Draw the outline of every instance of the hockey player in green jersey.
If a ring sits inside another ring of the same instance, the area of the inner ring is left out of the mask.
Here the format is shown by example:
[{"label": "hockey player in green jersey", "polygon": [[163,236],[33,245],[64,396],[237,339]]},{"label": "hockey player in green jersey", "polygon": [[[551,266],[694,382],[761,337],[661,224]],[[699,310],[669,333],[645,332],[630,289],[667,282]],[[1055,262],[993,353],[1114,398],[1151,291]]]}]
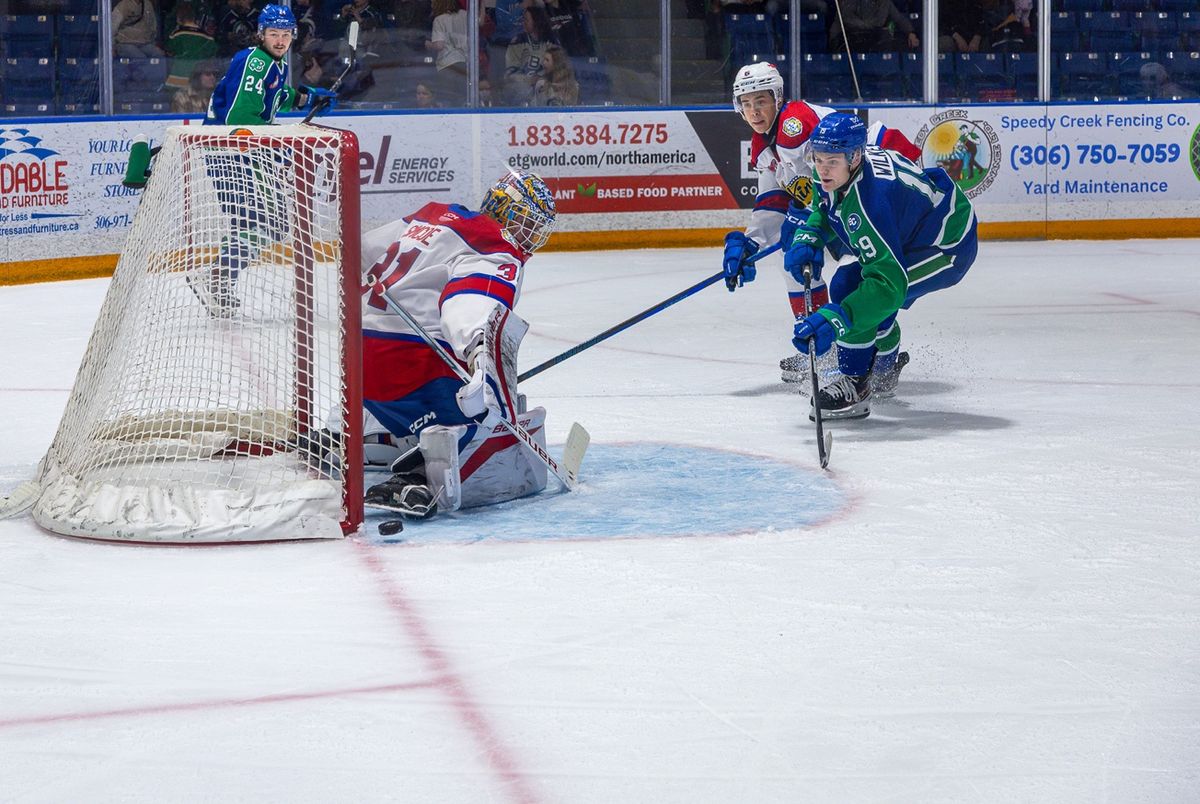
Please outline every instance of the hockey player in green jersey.
[{"label": "hockey player in green jersey", "polygon": [[866,145],[866,125],[853,114],[833,113],[820,120],[809,140],[816,190],[812,211],[797,231],[785,255],[785,270],[801,279],[806,264],[820,271],[825,244],[836,239],[856,255],[857,262],[841,265],[829,285],[830,301],[808,316],[797,317],[793,343],[804,354],[812,344],[820,355],[837,341],[840,377],[818,393],[818,402],[825,418],[860,418],[869,415],[871,393],[891,393],[907,357],[899,352],[900,332],[895,316],[926,293],[958,283],[977,256],[977,221],[970,201],[941,167],[924,169],[898,153]]},{"label": "hockey player in green jersey", "polygon": [[307,86],[295,88],[289,84],[289,69],[286,58],[296,32],[296,23],[290,8],[280,5],[266,5],[258,17],[259,44],[234,54],[229,68],[215,89],[211,99],[205,125],[254,125],[273,124],[277,113],[310,109],[314,103],[324,103],[324,111],[332,110],[337,94],[326,89]]},{"label": "hockey player in green jersey", "polygon": [[[288,154],[276,153],[273,162],[254,162],[235,149],[215,149],[205,156],[205,170],[211,178],[223,211],[230,220],[228,235],[223,236],[217,261],[205,272],[187,277],[188,284],[213,318],[230,318],[241,308],[237,287],[239,274],[270,244],[285,241],[289,227]],[[228,70],[212,94],[205,125],[256,126],[274,124],[276,113],[311,109],[315,103],[322,112],[333,108],[337,95],[329,90],[305,86],[297,89],[288,84],[289,70],[286,58],[297,28],[291,9],[281,5],[267,5],[258,17],[259,44],[235,53]]]}]

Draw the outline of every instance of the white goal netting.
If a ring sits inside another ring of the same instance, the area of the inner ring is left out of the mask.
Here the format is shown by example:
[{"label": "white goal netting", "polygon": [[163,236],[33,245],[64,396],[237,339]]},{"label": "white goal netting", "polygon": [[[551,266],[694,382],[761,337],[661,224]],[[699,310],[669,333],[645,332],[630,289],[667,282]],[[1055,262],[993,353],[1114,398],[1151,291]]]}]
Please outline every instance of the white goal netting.
[{"label": "white goal netting", "polygon": [[26,488],[36,522],[51,531],[77,536],[143,541],[212,542],[339,537],[361,522],[361,460],[345,452],[360,443],[357,144],[349,132],[300,125],[231,130],[202,127],[172,127],[157,157],[52,446],[40,465],[35,489]]}]

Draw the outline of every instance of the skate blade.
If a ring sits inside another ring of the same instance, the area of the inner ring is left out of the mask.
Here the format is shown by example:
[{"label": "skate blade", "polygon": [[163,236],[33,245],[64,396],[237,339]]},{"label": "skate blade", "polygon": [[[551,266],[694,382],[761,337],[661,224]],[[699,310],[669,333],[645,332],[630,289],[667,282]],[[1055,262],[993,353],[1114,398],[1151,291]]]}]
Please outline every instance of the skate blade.
[{"label": "skate blade", "polygon": [[432,506],[428,511],[420,511],[402,506],[377,503],[364,502],[364,508],[371,510],[376,510],[399,514],[406,519],[420,520],[429,519],[436,515],[438,512],[436,505]]}]

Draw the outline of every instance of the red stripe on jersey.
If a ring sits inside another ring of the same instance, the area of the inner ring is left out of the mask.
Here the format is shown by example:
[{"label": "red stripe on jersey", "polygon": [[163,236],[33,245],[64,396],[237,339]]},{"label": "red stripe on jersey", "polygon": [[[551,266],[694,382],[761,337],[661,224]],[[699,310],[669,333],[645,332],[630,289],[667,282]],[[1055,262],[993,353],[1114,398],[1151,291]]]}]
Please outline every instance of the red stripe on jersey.
[{"label": "red stripe on jersey", "polygon": [[790,196],[785,192],[781,190],[774,190],[763,194],[757,197],[754,206],[754,211],[763,210],[770,210],[786,213],[790,200]]},{"label": "red stripe on jersey", "polygon": [[418,339],[380,338],[364,333],[363,342],[363,395],[366,399],[380,401],[391,401],[403,398],[433,380],[444,377],[457,379],[457,375],[446,364],[428,345]]},{"label": "red stripe on jersey", "polygon": [[885,128],[879,142],[880,147],[897,152],[919,165],[922,161],[922,150],[915,145],[900,131],[892,128]]},{"label": "red stripe on jersey", "polygon": [[470,247],[478,253],[503,253],[511,255],[522,264],[528,260],[529,255],[504,238],[501,225],[488,215],[472,211],[460,206],[431,202],[416,212],[404,218],[406,222],[418,221],[447,228],[453,231]]},{"label": "red stripe on jersey", "polygon": [[778,148],[795,149],[808,140],[812,132],[820,120],[819,116],[808,104],[801,101],[790,101],[784,105],[777,116],[776,127],[776,144]]},{"label": "red stripe on jersey", "polygon": [[514,306],[516,291],[515,287],[497,278],[483,274],[473,274],[468,276],[453,279],[446,284],[439,300],[439,308],[452,296],[464,293],[472,293],[487,296],[499,302],[509,309]]}]

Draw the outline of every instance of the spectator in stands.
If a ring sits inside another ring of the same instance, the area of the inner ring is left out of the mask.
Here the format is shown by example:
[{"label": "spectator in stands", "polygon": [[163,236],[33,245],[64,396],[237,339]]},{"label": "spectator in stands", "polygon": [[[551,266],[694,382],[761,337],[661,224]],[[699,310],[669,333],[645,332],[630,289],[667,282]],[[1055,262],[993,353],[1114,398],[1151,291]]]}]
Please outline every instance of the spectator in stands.
[{"label": "spectator in stands", "polygon": [[425,83],[418,83],[415,88],[415,92],[416,108],[421,108],[425,109],[432,108],[438,108],[442,105],[436,101],[436,97],[434,91],[431,86]]},{"label": "spectator in stands", "polygon": [[1151,62],[1141,66],[1139,73],[1145,97],[1153,99],[1167,99],[1187,97],[1189,93],[1180,85],[1171,79],[1166,69],[1161,63]]},{"label": "spectator in stands", "polygon": [[227,6],[219,16],[216,37],[219,55],[230,55],[257,44],[257,25],[258,11],[254,8],[252,0],[227,0]]},{"label": "spectator in stands", "polygon": [[581,0],[545,0],[545,7],[553,35],[570,57],[586,57],[595,55],[593,44],[587,34],[583,19],[584,6]]},{"label": "spectator in stands", "polygon": [[195,76],[195,69],[198,63],[216,55],[217,47],[215,40],[200,27],[192,2],[183,2],[176,9],[177,26],[167,39],[166,49],[171,58],[170,72],[166,80],[167,86],[175,90],[186,90]]},{"label": "spectator in stands", "polygon": [[845,39],[841,27],[835,15],[830,32],[830,51],[839,52],[845,49],[848,43],[851,52],[889,52],[909,49],[914,50],[920,47],[920,41],[908,17],[901,13],[891,0],[840,0],[841,19],[845,27]]},{"label": "spectator in stands", "polygon": [[532,106],[574,106],[579,104],[579,87],[568,55],[564,48],[556,44],[551,44],[546,50],[542,57],[543,76],[535,84]]},{"label": "spectator in stands", "polygon": [[939,9],[939,51],[947,53],[975,53],[981,50],[989,27],[987,23],[985,5],[989,4],[989,0],[956,0],[956,2],[943,3]]},{"label": "spectator in stands", "polygon": [[297,32],[293,48],[295,52],[304,52],[311,42],[315,41],[320,43],[319,26],[320,13],[317,0],[292,0],[291,5],[293,13],[297,20]]},{"label": "spectator in stands", "polygon": [[432,7],[433,18],[430,38],[425,41],[425,49],[435,53],[435,63],[438,74],[439,91],[458,105],[465,100],[468,70],[467,58],[468,42],[468,12],[460,7],[458,0],[433,0]]},{"label": "spectator in stands", "polygon": [[530,103],[535,85],[542,76],[542,58],[548,47],[554,43],[548,17],[544,8],[532,6],[524,10],[523,21],[524,33],[507,47],[505,57],[505,89],[506,101],[512,105],[524,106]]},{"label": "spectator in stands", "polygon": [[490,80],[482,76],[479,81],[479,87],[478,91],[479,97],[479,107],[493,107],[492,86]]},{"label": "spectator in stands", "polygon": [[223,74],[223,70],[214,61],[202,61],[195,65],[187,87],[175,93],[171,101],[171,112],[183,114],[206,114],[210,99],[218,81]]},{"label": "spectator in stands", "polygon": [[[342,4],[337,18],[338,24],[335,34],[340,39],[344,39],[351,22],[357,21],[359,25],[359,34],[361,39],[368,34],[381,28],[384,18],[382,12],[368,0],[353,0]],[[364,42],[365,49],[370,49],[371,36],[367,35]]]},{"label": "spectator in stands", "polygon": [[120,0],[113,6],[111,22],[114,38],[114,54],[121,58],[131,58],[164,57],[165,53],[158,44],[159,30],[159,17],[154,0]]},{"label": "spectator in stands", "polygon": [[482,0],[491,23],[491,30],[487,42],[488,57],[491,79],[498,84],[505,79],[505,59],[508,46],[522,33],[522,17],[529,0]]}]

